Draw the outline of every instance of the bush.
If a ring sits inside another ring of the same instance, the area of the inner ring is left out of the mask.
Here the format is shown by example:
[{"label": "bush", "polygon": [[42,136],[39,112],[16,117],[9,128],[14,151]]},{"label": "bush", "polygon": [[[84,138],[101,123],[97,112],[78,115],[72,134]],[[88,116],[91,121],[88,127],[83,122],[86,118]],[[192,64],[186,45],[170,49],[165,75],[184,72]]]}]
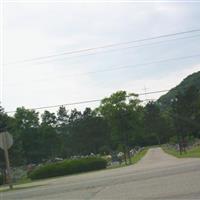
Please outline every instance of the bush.
[{"label": "bush", "polygon": [[37,168],[30,173],[29,176],[32,180],[36,179],[40,179],[52,177],[60,176],[78,173],[84,172],[97,170],[106,168],[107,164],[107,161],[101,158],[97,158],[93,157],[94,158],[85,158],[74,160],[66,160],[61,162],[49,164],[44,165]]}]

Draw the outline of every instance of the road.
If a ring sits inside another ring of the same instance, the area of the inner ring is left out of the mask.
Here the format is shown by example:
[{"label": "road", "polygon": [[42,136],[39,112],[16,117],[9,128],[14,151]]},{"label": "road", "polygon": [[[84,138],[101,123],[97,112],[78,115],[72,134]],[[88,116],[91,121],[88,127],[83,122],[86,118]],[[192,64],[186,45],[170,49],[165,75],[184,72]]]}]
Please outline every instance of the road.
[{"label": "road", "polygon": [[1,193],[0,200],[50,200],[73,199],[140,199],[174,199],[200,199],[200,159],[197,158],[179,159],[164,153],[161,148],[151,148],[140,162],[134,165],[121,168],[100,171],[52,179],[42,181],[38,181],[34,184],[41,186]]}]

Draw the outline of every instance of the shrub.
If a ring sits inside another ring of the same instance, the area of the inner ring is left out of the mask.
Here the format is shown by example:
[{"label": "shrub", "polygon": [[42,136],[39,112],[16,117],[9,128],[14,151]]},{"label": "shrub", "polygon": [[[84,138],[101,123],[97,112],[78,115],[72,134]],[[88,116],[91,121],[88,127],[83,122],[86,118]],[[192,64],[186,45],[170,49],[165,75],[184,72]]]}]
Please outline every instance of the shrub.
[{"label": "shrub", "polygon": [[66,160],[61,162],[49,164],[44,165],[37,168],[30,173],[29,176],[32,180],[36,179],[40,179],[52,177],[60,176],[78,173],[92,171],[106,168],[107,164],[107,161],[101,158],[92,157],[94,158],[89,157],[91,158],[85,158],[74,160]]}]

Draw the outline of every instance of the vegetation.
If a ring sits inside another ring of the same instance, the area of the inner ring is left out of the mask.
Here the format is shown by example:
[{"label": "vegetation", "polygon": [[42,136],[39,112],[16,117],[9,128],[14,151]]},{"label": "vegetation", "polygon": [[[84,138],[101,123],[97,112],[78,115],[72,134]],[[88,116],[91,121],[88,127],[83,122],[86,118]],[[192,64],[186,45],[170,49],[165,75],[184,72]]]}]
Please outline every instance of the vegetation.
[{"label": "vegetation", "polygon": [[[131,164],[135,164],[141,160],[146,154],[149,148],[147,147],[145,147],[145,148],[138,152],[133,156],[131,156]],[[122,162],[121,164],[113,165],[108,166],[107,168],[109,169],[113,169],[121,167],[123,167],[128,166],[124,163],[126,162]]]},{"label": "vegetation", "polygon": [[133,164],[135,164],[141,160],[146,154],[148,150],[148,148],[144,148],[143,150],[139,152],[134,156],[131,158]]},{"label": "vegetation", "polygon": [[189,151],[183,152],[181,155],[177,150],[173,148],[169,148],[165,146],[164,148],[163,146],[163,150],[167,153],[172,155],[178,158],[186,158],[191,157],[196,158],[200,158],[200,147],[196,147],[188,150]]},{"label": "vegetation", "polygon": [[[131,163],[130,149],[132,149],[136,146],[148,146],[162,144],[172,142],[178,144],[180,151],[184,151],[189,139],[194,138],[200,138],[200,94],[199,89],[200,71],[185,79],[180,85],[173,89],[174,95],[171,95],[171,91],[162,97],[156,102],[149,102],[144,106],[140,101],[136,94],[119,91],[102,100],[99,107],[95,109],[87,108],[82,112],[75,109],[70,111],[61,106],[56,113],[45,110],[41,115],[36,110],[32,110],[22,107],[18,108],[13,116],[8,116],[4,111],[0,106],[0,131],[8,130],[14,136],[14,144],[10,151],[11,166],[16,166],[45,163],[53,160],[57,158],[70,159],[74,156],[84,156],[92,154],[110,155],[117,152],[123,152],[125,164]],[[5,168],[5,164],[2,150],[0,150],[0,168]]]},{"label": "vegetation", "polygon": [[[41,184],[42,185],[36,184],[38,185],[24,185],[26,186],[19,185],[15,185],[15,186],[11,191],[10,188],[4,187],[0,188],[0,193],[4,192],[13,191],[21,190],[34,188],[37,187],[44,186]],[[3,196],[2,193],[1,196]]]},{"label": "vegetation", "polygon": [[92,171],[106,168],[107,164],[106,160],[105,160],[101,158],[81,158],[83,159],[73,160],[68,160],[61,162],[49,164],[44,165],[37,168],[29,174],[29,176],[32,180],[36,179],[40,179],[52,177],[60,176],[78,173]]},{"label": "vegetation", "polygon": [[197,89],[199,94],[200,92],[200,71],[195,73],[194,73],[185,78],[179,85],[172,89],[165,95],[161,96],[158,101],[159,103],[160,104],[165,107],[170,107],[171,103],[172,103],[171,100],[176,98],[176,96],[180,93],[185,93],[187,89],[191,87],[191,86],[195,86]]},{"label": "vegetation", "polygon": [[133,137],[136,133],[139,127],[138,127],[141,116],[142,107],[139,105],[139,101],[136,94],[128,94],[124,91],[120,91],[111,95],[110,97],[103,99],[100,106],[97,111],[107,120],[109,128],[110,128],[111,132],[110,139],[114,148],[121,148],[121,149],[124,153],[125,163],[127,163],[127,158],[129,159],[129,163],[131,163],[130,149],[131,143],[135,142],[133,141]]},{"label": "vegetation", "polygon": [[0,185],[4,184],[3,183],[3,176],[0,172]]}]

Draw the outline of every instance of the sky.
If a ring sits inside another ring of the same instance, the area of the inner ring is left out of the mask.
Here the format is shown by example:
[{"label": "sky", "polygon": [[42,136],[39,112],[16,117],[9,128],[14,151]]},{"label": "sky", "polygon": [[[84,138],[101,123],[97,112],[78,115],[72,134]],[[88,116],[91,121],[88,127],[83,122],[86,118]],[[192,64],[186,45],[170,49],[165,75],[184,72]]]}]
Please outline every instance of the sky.
[{"label": "sky", "polygon": [[[178,84],[187,76],[192,73],[200,70],[200,55],[189,59],[176,60],[145,65],[141,64],[174,58],[196,55],[200,54],[200,32],[191,33],[142,42],[138,42],[116,46],[112,48],[104,48],[86,52],[58,56],[40,60],[39,57],[47,56],[112,44],[126,42],[196,29],[200,29],[200,2],[185,1],[184,3],[178,2],[150,2],[98,3],[77,3],[46,1],[42,3],[30,1],[12,1],[4,0],[1,6],[1,104],[6,111],[12,111],[19,107],[23,106],[30,108],[55,105],[94,99],[101,99],[119,90],[125,90],[129,92],[140,93],[170,89]],[[86,106],[94,108],[98,103],[85,104],[67,107],[67,109],[77,108],[83,110]],[[157,99],[162,93],[142,96],[141,99]],[[123,67],[117,70],[101,72],[96,72],[120,67]]]}]

